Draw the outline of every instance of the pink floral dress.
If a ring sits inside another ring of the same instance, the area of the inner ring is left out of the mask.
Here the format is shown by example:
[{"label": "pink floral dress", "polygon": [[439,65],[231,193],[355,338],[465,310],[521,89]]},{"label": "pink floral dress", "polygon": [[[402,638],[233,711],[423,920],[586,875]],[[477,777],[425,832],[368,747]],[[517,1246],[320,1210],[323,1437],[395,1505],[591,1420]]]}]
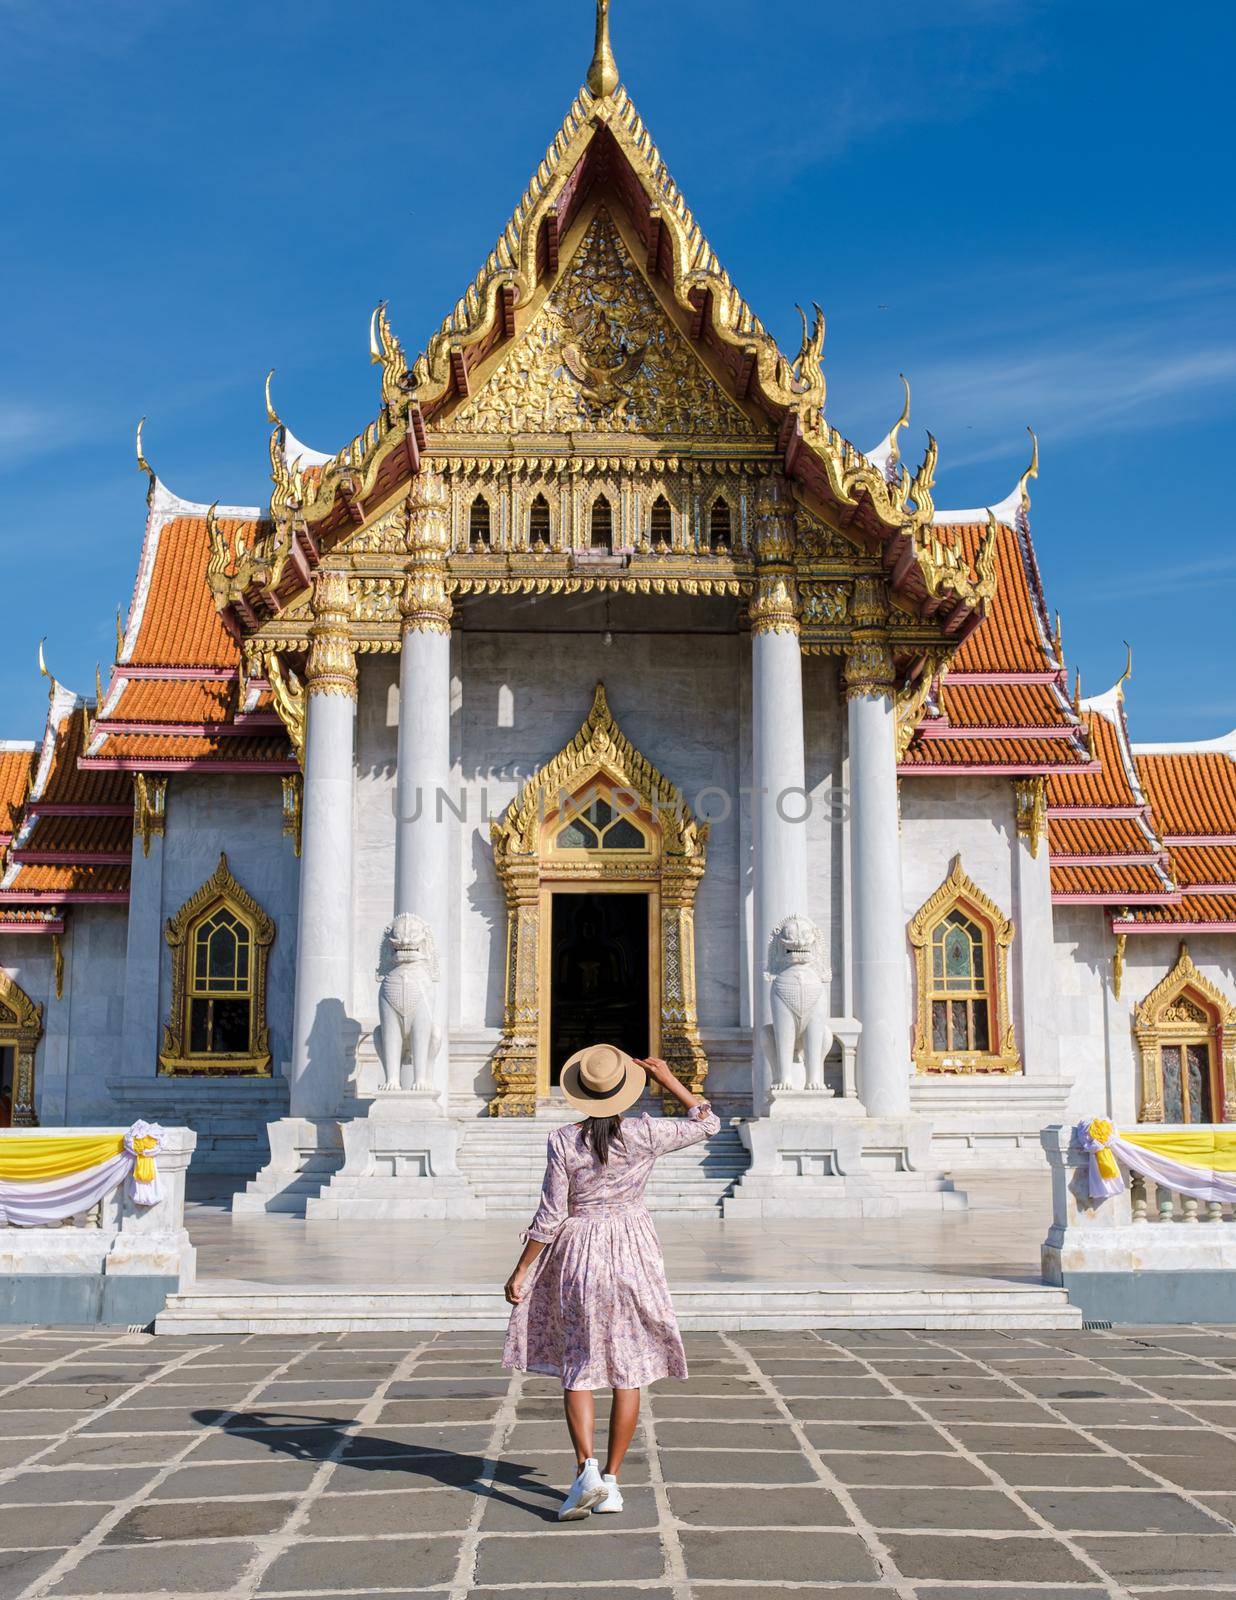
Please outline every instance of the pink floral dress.
[{"label": "pink floral dress", "polygon": [[504,1367],[561,1376],[564,1389],[638,1388],[664,1377],[687,1377],[684,1351],[667,1284],[661,1247],[642,1193],[657,1157],[709,1138],[720,1130],[720,1120],[702,1103],[680,1118],[641,1116],[624,1119],[603,1166],[585,1141],[582,1124],[568,1124],[550,1135],[540,1205],[525,1237],[548,1244],[529,1269],[524,1298],[511,1312],[503,1359]]}]

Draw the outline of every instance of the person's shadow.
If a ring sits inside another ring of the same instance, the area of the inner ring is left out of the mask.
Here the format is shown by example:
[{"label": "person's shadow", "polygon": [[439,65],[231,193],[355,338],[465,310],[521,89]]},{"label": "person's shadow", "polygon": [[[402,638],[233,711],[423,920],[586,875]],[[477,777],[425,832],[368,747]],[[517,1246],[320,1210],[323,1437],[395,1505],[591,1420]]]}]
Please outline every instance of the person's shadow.
[{"label": "person's shadow", "polygon": [[[354,1419],[267,1410],[231,1411],[199,1408],[191,1413],[198,1424],[259,1442],[272,1452],[300,1461],[333,1463],[367,1471],[399,1472],[517,1506],[535,1520],[554,1521],[564,1493],[532,1477],[537,1469],[527,1464],[499,1459],[491,1477],[485,1478],[486,1458],[430,1446],[418,1446],[400,1440],[353,1434]],[[504,1485],[544,1499],[544,1505],[516,1497],[498,1485]]]}]

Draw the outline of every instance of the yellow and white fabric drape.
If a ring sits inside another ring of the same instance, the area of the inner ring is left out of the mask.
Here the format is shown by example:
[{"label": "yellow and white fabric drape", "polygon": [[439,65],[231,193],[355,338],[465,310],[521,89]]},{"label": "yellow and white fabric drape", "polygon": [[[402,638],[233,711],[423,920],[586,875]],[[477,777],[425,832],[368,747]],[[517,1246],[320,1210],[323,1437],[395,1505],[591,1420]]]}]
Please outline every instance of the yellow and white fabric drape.
[{"label": "yellow and white fabric drape", "polygon": [[159,1125],[138,1121],[123,1135],[73,1135],[30,1138],[0,1136],[0,1220],[16,1226],[46,1226],[89,1210],[120,1183],[127,1181],[129,1198],[139,1206],[151,1206],[163,1198],[164,1192],[154,1157],[164,1144],[164,1131]]},{"label": "yellow and white fabric drape", "polygon": [[1141,1128],[1131,1132],[1118,1132],[1108,1120],[1099,1118],[1078,1124],[1074,1134],[1078,1146],[1089,1153],[1088,1188],[1092,1200],[1122,1192],[1125,1184],[1119,1163],[1171,1191],[1198,1200],[1236,1203],[1236,1124],[1228,1126]]}]

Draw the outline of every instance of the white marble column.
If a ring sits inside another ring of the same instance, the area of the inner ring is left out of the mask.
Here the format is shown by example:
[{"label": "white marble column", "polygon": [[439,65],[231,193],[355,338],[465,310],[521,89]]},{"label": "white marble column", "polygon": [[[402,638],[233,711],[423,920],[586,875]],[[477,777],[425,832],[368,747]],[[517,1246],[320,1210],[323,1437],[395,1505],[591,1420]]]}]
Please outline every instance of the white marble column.
[{"label": "white marble column", "polygon": [[770,1021],[767,969],[773,931],[791,914],[807,915],[807,844],[802,672],[797,599],[792,566],[792,520],[788,505],[775,492],[761,498],[756,536],[760,568],[750,612],[752,637],[752,815],[753,911],[752,948],[753,1104],[757,1116],[768,1112],[770,1076],[763,1043],[765,1025]]},{"label": "white marble column", "polygon": [[456,849],[457,797],[451,791],[450,715],[452,606],[445,584],[445,560],[449,544],[449,512],[445,486],[438,477],[425,472],[416,480],[409,497],[408,549],[410,557],[401,605],[403,622],[399,710],[394,914],[411,913],[423,918],[432,930],[438,965],[437,1009],[442,1040],[433,1071],[434,1088],[445,1097],[449,1048],[446,1040],[449,984],[451,867]]},{"label": "white marble column", "polygon": [[881,627],[887,606],[877,580],[859,579],[853,609],[856,625],[854,644],[847,655],[845,679],[848,704],[853,972],[856,1016],[862,1025],[858,1059],[860,1097],[871,1117],[905,1117],[910,1112],[910,1045],[908,980],[896,763],[893,661]]},{"label": "white marble column", "polygon": [[324,1119],[337,1113],[343,1096],[349,1053],[347,1033],[351,1000],[354,741],[357,674],[350,632],[351,603],[346,573],[318,571],[306,679],[307,706],[300,885],[290,1092],[292,1116]]}]

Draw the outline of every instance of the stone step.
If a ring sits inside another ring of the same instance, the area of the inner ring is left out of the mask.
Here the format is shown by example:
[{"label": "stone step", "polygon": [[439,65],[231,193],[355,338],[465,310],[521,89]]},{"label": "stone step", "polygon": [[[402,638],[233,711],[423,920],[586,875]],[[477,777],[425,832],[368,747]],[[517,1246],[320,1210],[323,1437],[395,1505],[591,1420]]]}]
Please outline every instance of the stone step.
[{"label": "stone step", "polygon": [[[1081,1313],[1060,1289],[995,1282],[969,1287],[930,1289],[842,1282],[807,1285],[719,1280],[674,1286],[673,1297],[681,1326],[692,1330],[804,1328],[985,1329],[1072,1329],[1081,1327]],[[324,1288],[215,1283],[171,1296],[154,1327],[160,1335],[311,1334],[341,1331],[408,1331],[426,1329],[504,1329],[509,1312],[492,1285],[422,1286],[386,1290],[363,1285]]]}]

